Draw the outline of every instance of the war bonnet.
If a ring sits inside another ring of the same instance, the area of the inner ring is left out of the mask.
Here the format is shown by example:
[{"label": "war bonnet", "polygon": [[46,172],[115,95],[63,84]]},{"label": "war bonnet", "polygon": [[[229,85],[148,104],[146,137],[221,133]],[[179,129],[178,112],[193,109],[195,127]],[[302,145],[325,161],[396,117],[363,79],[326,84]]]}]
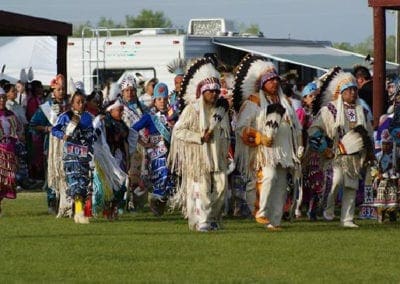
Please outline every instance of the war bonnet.
[{"label": "war bonnet", "polygon": [[256,56],[248,54],[242,60],[239,64],[237,70],[235,77],[235,83],[233,92],[234,104],[235,109],[239,111],[242,102],[248,99],[250,95],[254,94],[259,92],[263,84],[269,80],[279,77],[275,67],[272,62],[267,61],[267,59],[260,56]]},{"label": "war bonnet", "polygon": [[180,92],[180,95],[184,98],[185,104],[192,103],[196,102],[203,92],[207,90],[220,90],[220,75],[216,67],[216,63],[214,59],[210,57],[206,57],[197,60],[189,67],[183,79]]}]

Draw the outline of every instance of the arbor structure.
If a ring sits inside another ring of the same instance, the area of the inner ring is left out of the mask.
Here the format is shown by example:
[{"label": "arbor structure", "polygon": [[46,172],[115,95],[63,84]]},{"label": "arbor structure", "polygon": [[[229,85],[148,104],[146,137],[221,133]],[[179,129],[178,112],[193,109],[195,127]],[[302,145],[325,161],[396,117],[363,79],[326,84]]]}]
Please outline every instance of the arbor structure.
[{"label": "arbor structure", "polygon": [[384,97],[386,73],[385,67],[386,57],[386,17],[385,13],[386,9],[396,10],[400,10],[400,0],[369,0],[368,5],[373,8],[373,24],[374,30],[373,34],[374,42],[374,54],[373,77],[373,109],[375,110],[373,114],[374,118],[374,126],[377,127],[379,122],[379,118],[384,111],[384,101],[382,98]]}]

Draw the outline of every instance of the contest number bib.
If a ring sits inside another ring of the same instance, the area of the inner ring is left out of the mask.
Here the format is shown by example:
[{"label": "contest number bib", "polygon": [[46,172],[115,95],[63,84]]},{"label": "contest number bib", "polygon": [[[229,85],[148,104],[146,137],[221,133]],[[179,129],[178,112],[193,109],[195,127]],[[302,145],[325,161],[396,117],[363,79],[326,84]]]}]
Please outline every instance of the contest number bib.
[{"label": "contest number bib", "polygon": [[68,155],[72,155],[77,156],[81,158],[86,158],[88,155],[88,148],[87,146],[79,145],[68,142],[66,142],[65,145],[64,150],[65,148],[65,153]]},{"label": "contest number bib", "polygon": [[163,137],[158,135],[156,136],[150,136],[149,139],[150,143],[151,143],[156,146],[152,147],[154,148],[147,149],[147,153],[148,153],[150,159],[153,160],[159,157],[167,154],[168,150],[163,140]]}]

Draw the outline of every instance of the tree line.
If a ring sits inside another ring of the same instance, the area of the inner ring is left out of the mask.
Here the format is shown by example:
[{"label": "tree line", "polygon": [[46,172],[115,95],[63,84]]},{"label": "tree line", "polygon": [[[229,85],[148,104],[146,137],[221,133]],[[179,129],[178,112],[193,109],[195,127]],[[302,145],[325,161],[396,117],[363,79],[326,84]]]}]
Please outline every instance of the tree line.
[{"label": "tree line", "polygon": [[[169,18],[165,16],[163,12],[159,11],[155,11],[144,9],[135,17],[135,16],[126,15],[124,23],[117,23],[113,20],[109,18],[101,17],[98,22],[94,25],[89,21],[83,24],[78,25],[74,25],[73,30],[73,37],[82,37],[82,31],[86,27],[116,28],[173,28],[173,23]],[[238,23],[240,24],[236,24],[240,33],[244,33],[252,35],[258,35],[260,31],[258,24],[251,24],[248,26],[242,23]],[[125,32],[115,32],[114,35],[123,34]],[[84,36],[91,36],[91,33],[85,33]]]},{"label": "tree line", "polygon": [[[346,42],[337,43],[333,43],[333,47],[344,50],[358,53],[373,56],[373,48],[374,44],[373,40],[373,36],[371,35],[363,41],[359,43],[352,45],[350,43]],[[386,60],[394,62],[396,58],[395,59],[396,47],[396,39],[395,35],[389,35],[386,39]]]},{"label": "tree line", "polygon": [[[125,15],[125,23],[117,23],[111,19],[102,16],[94,27],[111,28],[152,28],[156,27],[161,28],[173,28],[173,22],[160,11],[153,11],[148,9],[144,9],[136,16]],[[353,45],[347,42],[333,43],[333,47],[344,50],[373,56],[373,37],[371,36],[361,42]],[[396,39],[394,35],[387,36],[386,45],[386,60],[391,61],[395,61],[395,55]],[[236,24],[240,34],[260,35],[260,30],[258,24],[254,24],[246,25],[242,23]],[[82,30],[86,27],[93,26],[89,21],[79,25],[74,25],[73,36],[78,37],[82,37]],[[88,32],[85,36],[91,36]],[[119,34],[123,34],[123,31]],[[117,35],[118,33],[112,33]]]}]

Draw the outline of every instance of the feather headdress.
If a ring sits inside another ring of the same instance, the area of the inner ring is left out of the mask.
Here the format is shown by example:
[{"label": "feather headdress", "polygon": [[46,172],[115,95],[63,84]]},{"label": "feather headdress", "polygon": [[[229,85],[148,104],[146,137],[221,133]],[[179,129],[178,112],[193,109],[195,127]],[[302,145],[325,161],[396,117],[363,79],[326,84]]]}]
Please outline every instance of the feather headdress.
[{"label": "feather headdress", "polygon": [[136,74],[135,72],[135,81],[136,81],[138,86],[142,87],[144,84],[144,83],[146,80],[142,74],[137,72]]},{"label": "feather headdress", "polygon": [[[351,73],[347,72],[343,72],[340,67],[334,67],[322,80],[323,82],[321,86],[320,94],[314,102],[313,110],[313,114],[317,114],[320,108],[327,105],[330,102],[336,101],[335,105],[336,107],[336,115],[335,122],[333,126],[336,129],[340,127],[345,127],[346,123],[345,124],[346,118],[343,99],[341,94],[345,89],[352,87],[356,88],[357,86],[355,78]],[[357,124],[361,125],[365,128],[367,127],[367,123],[364,112],[364,109],[357,99],[355,106],[355,111]]]},{"label": "feather headdress", "polygon": [[30,67],[28,71],[27,78],[29,82],[33,81],[34,77],[34,72],[32,67]]},{"label": "feather headdress", "polygon": [[206,57],[197,60],[189,67],[185,75],[181,84],[180,96],[184,98],[184,104],[193,103],[200,97],[201,93],[202,87],[207,84],[219,84],[220,75],[216,68],[216,63],[214,59],[210,57]]},{"label": "feather headdress", "polygon": [[180,57],[179,57],[169,62],[171,63],[167,64],[167,68],[169,72],[175,75],[184,75],[185,73],[186,61]]},{"label": "feather headdress", "polygon": [[28,82],[28,77],[25,69],[23,67],[20,72],[20,81],[24,84]]},{"label": "feather headdress", "polygon": [[350,87],[355,87],[357,86],[355,78],[351,73],[347,72],[340,71],[338,72],[337,72],[328,85],[325,91],[327,95],[327,96],[331,98],[331,100],[336,100],[342,92],[346,89]]},{"label": "feather headdress", "polygon": [[118,83],[116,82],[108,82],[105,87],[102,91],[104,95],[104,104],[106,104],[112,101],[117,99],[119,95],[120,91],[120,87]]},{"label": "feather headdress", "polygon": [[76,82],[71,78],[70,77],[68,89],[69,90],[69,94],[73,95],[74,94],[79,91],[82,94],[86,95],[86,92],[84,87],[84,83],[81,81],[76,81]]},{"label": "feather headdress", "polygon": [[334,99],[332,93],[328,90],[327,90],[330,85],[332,81],[338,73],[342,71],[341,67],[337,66],[336,66],[320,77],[318,80],[317,86],[319,86],[320,90],[319,95],[314,98],[312,110],[313,115],[316,115],[322,107],[326,105]]},{"label": "feather headdress", "polygon": [[75,93],[77,90],[77,88],[76,88],[74,80],[71,77],[69,81],[69,86],[68,91],[69,89],[69,94],[75,94]]},{"label": "feather headdress", "polygon": [[128,75],[121,81],[120,86],[121,91],[129,87],[132,87],[136,89],[137,87],[136,81],[134,76],[132,76]]},{"label": "feather headdress", "polygon": [[272,62],[266,61],[268,60],[260,56],[253,56],[248,53],[242,60],[239,64],[236,74],[235,79],[235,83],[233,92],[233,96],[234,106],[235,110],[239,111],[241,104],[245,100],[251,95],[259,92],[261,83],[260,82],[262,76],[272,70],[276,73],[276,69]]}]

